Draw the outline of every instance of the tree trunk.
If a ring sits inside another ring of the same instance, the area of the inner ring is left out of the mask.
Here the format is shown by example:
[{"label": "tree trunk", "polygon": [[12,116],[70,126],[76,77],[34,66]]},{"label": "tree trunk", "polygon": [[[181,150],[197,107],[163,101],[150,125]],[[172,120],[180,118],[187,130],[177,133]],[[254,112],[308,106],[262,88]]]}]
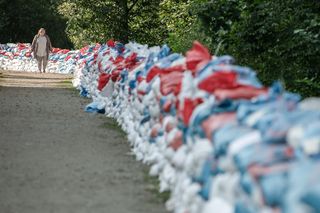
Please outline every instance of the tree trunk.
[{"label": "tree trunk", "polygon": [[118,4],[120,8],[121,13],[120,14],[120,19],[119,21],[120,25],[119,34],[119,38],[120,42],[125,43],[123,44],[128,43],[129,35],[129,30],[130,32],[129,25],[129,15],[128,0],[118,0]]}]

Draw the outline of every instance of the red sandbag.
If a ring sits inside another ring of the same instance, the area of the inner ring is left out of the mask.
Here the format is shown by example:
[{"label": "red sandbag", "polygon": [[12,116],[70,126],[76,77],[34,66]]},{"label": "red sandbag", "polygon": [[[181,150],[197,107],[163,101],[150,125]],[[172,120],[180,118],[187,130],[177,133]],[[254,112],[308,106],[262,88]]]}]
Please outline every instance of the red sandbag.
[{"label": "red sandbag", "polygon": [[86,54],[88,49],[89,49],[89,46],[88,45],[80,49],[80,53],[83,55],[85,55]]},{"label": "red sandbag", "polygon": [[52,48],[52,52],[51,50],[52,53],[56,53],[60,51],[62,49],[58,48]]},{"label": "red sandbag", "polygon": [[182,65],[169,66],[169,67],[162,69],[161,73],[162,71],[162,73],[177,72],[182,72],[186,71],[186,66],[182,64]]},{"label": "red sandbag", "polygon": [[[137,93],[140,95],[144,96],[146,93],[145,91],[140,90],[139,89]],[[140,101],[141,101],[141,100],[140,99]]]},{"label": "red sandbag", "polygon": [[26,45],[22,43],[18,43],[17,45],[19,50],[20,51],[24,49],[26,49]]},{"label": "red sandbag", "polygon": [[94,61],[96,61],[98,57],[98,53],[94,53]]},{"label": "red sandbag", "polygon": [[186,127],[189,123],[189,121],[194,109],[200,104],[203,103],[203,100],[200,98],[193,99],[189,98],[185,98],[184,100],[183,109],[179,109],[179,115],[182,119],[184,123],[184,124]]},{"label": "red sandbag", "polygon": [[193,41],[193,46],[191,50],[187,51],[186,56],[186,62],[187,68],[193,72],[194,72],[200,68],[197,67],[202,67],[197,65],[203,65],[207,63],[211,60],[211,56],[207,48],[197,41]]},{"label": "red sandbag", "polygon": [[215,91],[217,89],[228,89],[235,88],[240,85],[237,82],[237,74],[233,72],[216,72],[212,74],[199,83],[198,88],[206,91],[210,93]]},{"label": "red sandbag", "polygon": [[137,53],[135,52],[133,53],[125,59],[125,63],[135,63],[137,60],[136,61],[137,57]]},{"label": "red sandbag", "polygon": [[137,82],[140,83],[146,79],[144,77],[140,75],[140,76],[137,77]]},{"label": "red sandbag", "polygon": [[164,104],[162,108],[164,112],[168,112],[166,113],[170,112],[171,107],[172,105],[172,101],[171,100],[167,100]]},{"label": "red sandbag", "polygon": [[158,136],[159,130],[161,127],[158,123],[157,125],[154,125],[151,130],[150,135],[150,137],[154,138]]},{"label": "red sandbag", "polygon": [[106,44],[110,47],[115,47],[115,42],[111,39],[109,40],[108,40]]},{"label": "red sandbag", "polygon": [[115,82],[119,79],[118,78],[120,75],[121,70],[114,70],[111,75],[111,78],[113,82]]},{"label": "red sandbag", "polygon": [[161,73],[161,69],[157,66],[153,66],[148,73],[146,77],[146,82],[149,83],[155,76],[160,74]]},{"label": "red sandbag", "polygon": [[25,55],[27,57],[31,57],[31,53],[30,52],[26,52]]},{"label": "red sandbag", "polygon": [[158,134],[158,129],[155,127],[153,127],[151,131],[150,136],[151,138],[155,138]]},{"label": "red sandbag", "polygon": [[102,61],[99,61],[98,64],[98,69],[101,73],[102,71]]},{"label": "red sandbag", "polygon": [[157,66],[153,66],[149,71],[147,75],[147,82],[149,82],[156,76],[160,74],[167,74],[171,72],[184,72],[186,70],[186,66],[184,65],[178,65],[174,66],[170,66],[166,68],[160,68]]},{"label": "red sandbag", "polygon": [[161,74],[160,77],[160,82],[161,80],[160,86],[160,90],[163,95],[168,95],[168,94],[173,92],[175,95],[179,94],[180,90],[181,90],[181,86],[183,75],[183,73],[181,72],[170,72],[172,73],[165,74]]},{"label": "red sandbag", "polygon": [[103,56],[106,56],[108,54],[109,56],[110,52],[108,49],[107,51],[103,53]]},{"label": "red sandbag", "polygon": [[114,60],[114,64],[118,64],[123,61],[124,61],[124,57],[120,56],[116,56],[118,57]]},{"label": "red sandbag", "polygon": [[98,49],[99,51],[99,49],[101,46],[101,44],[97,43],[96,44],[93,50],[95,53]]},{"label": "red sandbag", "polygon": [[217,115],[212,115],[202,123],[202,127],[207,137],[207,138],[211,140],[212,134],[215,131],[219,128],[229,123],[237,121],[236,120],[236,113],[234,112],[226,112],[228,113],[215,114]]},{"label": "red sandbag", "polygon": [[69,55],[65,58],[65,61],[67,61],[73,56]]},{"label": "red sandbag", "polygon": [[133,53],[128,57],[125,59],[125,68],[127,68],[129,70],[133,70],[138,64],[137,57],[137,53],[133,52],[135,53]]},{"label": "red sandbag", "polygon": [[181,130],[177,131],[172,141],[171,140],[169,146],[175,150],[175,151],[178,150],[183,143],[182,139],[182,135],[183,135],[181,131],[179,131]]},{"label": "red sandbag", "polygon": [[267,94],[268,90],[265,88],[257,88],[250,86],[239,86],[239,87],[232,89],[216,89],[213,93],[218,100],[221,100],[229,98],[230,99],[250,99],[257,96],[265,94]]},{"label": "red sandbag", "polygon": [[62,54],[66,54],[71,50],[66,49],[62,49],[64,50],[61,50]]},{"label": "red sandbag", "polygon": [[56,53],[61,54],[65,54],[69,52],[69,50],[65,49],[61,49]]},{"label": "red sandbag", "polygon": [[101,73],[99,77],[98,84],[98,89],[101,91],[105,86],[108,82],[111,76],[110,75],[110,74],[105,73]]}]

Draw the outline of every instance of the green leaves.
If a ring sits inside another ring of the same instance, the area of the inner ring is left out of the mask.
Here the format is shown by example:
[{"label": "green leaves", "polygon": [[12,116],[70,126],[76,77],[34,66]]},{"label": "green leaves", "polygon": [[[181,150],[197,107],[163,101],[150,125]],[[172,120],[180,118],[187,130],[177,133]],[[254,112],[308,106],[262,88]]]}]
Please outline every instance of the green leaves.
[{"label": "green leaves", "polygon": [[[205,30],[206,34],[213,37],[211,47],[212,51],[223,41],[220,54],[231,54],[237,59],[239,63],[250,66],[258,70],[258,73],[263,82],[269,84],[277,79],[284,79],[288,90],[301,92],[305,95],[319,95],[319,91],[316,82],[320,82],[320,23],[319,19],[320,1],[302,0],[267,1],[261,0],[248,1],[242,0],[238,1],[230,0],[216,0],[214,1],[207,1],[201,4],[194,11],[201,21],[202,29]],[[299,79],[308,79],[303,82]],[[304,89],[301,88],[305,85]]]},{"label": "green leaves", "polygon": [[64,31],[65,29],[65,20],[58,15],[55,9],[56,1],[36,0],[0,0],[0,43],[15,42],[25,42],[30,43],[40,27],[46,28],[49,35],[54,46],[65,47],[71,47],[72,45],[69,41]]},{"label": "green leaves", "polygon": [[59,13],[68,19],[67,33],[74,44],[78,48],[88,43],[98,42],[102,43],[111,38],[121,41],[125,43],[131,40],[151,45],[162,44],[167,35],[166,27],[161,22],[159,18],[159,8],[160,0],[105,0],[97,2],[93,1],[77,0],[64,0],[59,6]]},{"label": "green leaves", "polygon": [[33,36],[40,27],[46,27],[55,47],[70,47],[69,39],[75,47],[79,48],[87,44],[98,42],[103,43],[112,38],[125,43],[130,40],[150,45],[160,45],[166,42],[176,52],[183,53],[192,46],[193,40],[198,40],[210,48],[211,53],[226,54],[233,55],[240,64],[250,66],[257,70],[258,74],[265,84],[269,84],[277,79],[282,79],[289,90],[301,92],[305,95],[317,95],[320,78],[320,2],[312,0],[203,0],[60,0],[0,0],[0,42],[31,42]]}]

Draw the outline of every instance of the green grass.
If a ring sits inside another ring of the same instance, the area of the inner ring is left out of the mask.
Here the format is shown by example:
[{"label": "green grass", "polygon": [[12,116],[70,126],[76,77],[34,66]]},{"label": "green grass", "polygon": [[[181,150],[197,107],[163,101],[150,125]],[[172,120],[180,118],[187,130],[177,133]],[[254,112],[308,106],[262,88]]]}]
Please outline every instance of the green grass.
[{"label": "green grass", "polygon": [[119,127],[115,121],[113,121],[110,119],[111,120],[110,122],[108,118],[108,121],[106,118],[106,121],[101,125],[105,128],[106,128],[118,131],[122,131],[120,127]]},{"label": "green grass", "polygon": [[163,203],[167,201],[170,197],[170,192],[164,192],[160,193],[159,190],[159,185],[160,183],[157,177],[153,177],[149,175],[149,167],[145,167],[143,170],[144,176],[144,181],[147,185],[146,190],[150,192],[155,196],[152,200],[152,201],[157,202]]},{"label": "green grass", "polygon": [[76,89],[72,84],[72,79],[67,79],[59,82],[59,87],[61,87],[66,89],[70,91],[71,91],[72,95],[75,97],[80,97],[79,92],[80,91]]},{"label": "green grass", "polygon": [[64,87],[62,88],[75,89],[72,84],[72,79],[67,79],[59,82],[59,86]]},{"label": "green grass", "polygon": [[[147,166],[143,166],[143,180],[146,185],[146,186],[145,190],[151,193],[154,196],[150,196],[150,202],[158,203],[162,203],[166,202],[169,198],[170,196],[170,192],[166,192],[160,193],[159,190],[159,181],[157,177],[153,177],[149,175],[149,169],[151,169]],[[100,127],[105,128],[116,131],[120,133],[122,137],[126,137],[126,134],[117,123],[114,119],[110,118],[103,117],[104,123]]]},{"label": "green grass", "polygon": [[79,90],[78,90],[74,87],[72,85],[69,87],[64,87],[73,93],[73,95],[78,96],[76,97],[80,97],[79,92]]},{"label": "green grass", "polygon": [[104,123],[102,125],[103,128],[105,128],[109,129],[114,130],[120,133],[122,137],[126,137],[126,134],[117,123],[114,119],[110,118],[103,117]]},{"label": "green grass", "polygon": [[67,79],[62,81],[59,83],[68,84],[72,84],[72,79]]}]

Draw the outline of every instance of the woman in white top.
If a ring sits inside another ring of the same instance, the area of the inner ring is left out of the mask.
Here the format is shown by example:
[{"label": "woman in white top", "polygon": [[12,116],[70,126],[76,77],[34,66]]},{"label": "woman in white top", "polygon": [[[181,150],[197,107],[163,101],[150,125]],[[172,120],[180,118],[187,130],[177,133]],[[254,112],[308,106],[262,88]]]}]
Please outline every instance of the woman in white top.
[{"label": "woman in white top", "polygon": [[34,54],[34,56],[38,62],[38,67],[40,74],[41,72],[41,67],[44,73],[45,71],[49,56],[49,54],[52,49],[52,47],[49,36],[48,35],[47,36],[44,28],[40,28],[37,35],[35,35],[31,46],[31,50]]}]

